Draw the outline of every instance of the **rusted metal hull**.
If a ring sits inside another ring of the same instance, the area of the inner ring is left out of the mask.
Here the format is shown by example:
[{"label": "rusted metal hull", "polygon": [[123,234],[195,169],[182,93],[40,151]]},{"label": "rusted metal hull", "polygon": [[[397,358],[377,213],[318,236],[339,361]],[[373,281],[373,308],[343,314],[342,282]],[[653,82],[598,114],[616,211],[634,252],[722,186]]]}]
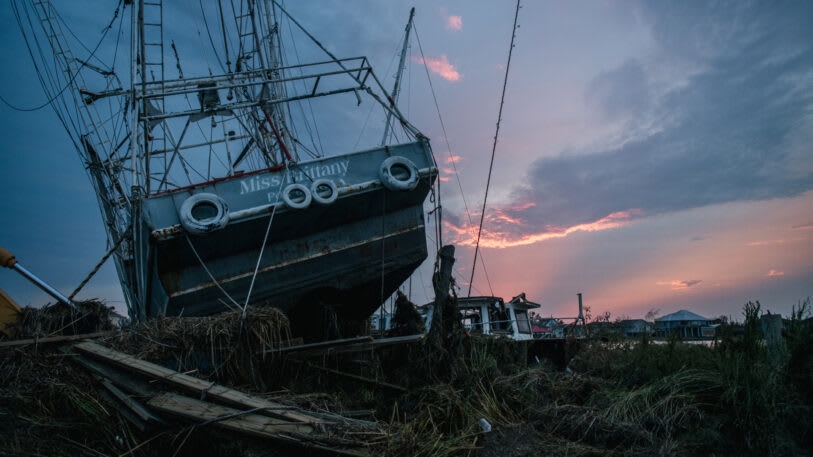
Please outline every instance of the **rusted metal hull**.
[{"label": "rusted metal hull", "polygon": [[[339,318],[357,320],[367,318],[427,257],[423,204],[436,176],[428,144],[416,143],[401,148],[373,150],[342,158],[304,164],[306,170],[328,169],[339,160],[348,160],[341,175],[324,175],[336,182],[340,196],[331,204],[312,204],[303,210],[288,207],[273,198],[280,192],[272,186],[265,188],[263,183],[279,181],[285,186],[284,170],[234,179],[145,200],[145,224],[149,233],[151,260],[146,264],[149,304],[144,309],[145,318],[157,315],[201,316],[221,312],[236,304],[255,306],[275,306],[295,317],[306,317],[320,306],[329,306]],[[177,214],[184,199],[201,192],[218,193],[228,204],[228,212],[235,216],[224,226],[208,233],[192,234],[183,227]],[[420,172],[417,184],[412,190],[391,190],[384,186],[375,173],[380,162],[393,155],[410,158]]]}]

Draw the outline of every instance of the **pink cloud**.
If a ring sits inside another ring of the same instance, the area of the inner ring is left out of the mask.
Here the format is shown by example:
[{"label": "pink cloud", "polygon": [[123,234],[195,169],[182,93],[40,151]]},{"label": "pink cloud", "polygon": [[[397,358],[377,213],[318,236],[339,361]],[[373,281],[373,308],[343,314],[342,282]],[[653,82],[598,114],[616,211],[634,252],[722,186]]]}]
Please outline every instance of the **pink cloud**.
[{"label": "pink cloud", "polygon": [[446,20],[446,29],[458,31],[462,30],[462,16],[449,15]]},{"label": "pink cloud", "polygon": [[464,159],[460,156],[456,155],[452,155],[450,154],[448,158],[445,159],[445,162],[448,163],[459,163]]},{"label": "pink cloud", "polygon": [[764,240],[756,241],[747,243],[747,246],[751,247],[783,244],[789,242],[803,241],[805,238],[792,238],[790,239],[786,239]]},{"label": "pink cloud", "polygon": [[784,272],[779,270],[771,269],[767,274],[766,276],[770,277],[783,276],[784,276]]},{"label": "pink cloud", "polygon": [[[480,241],[480,247],[497,248],[504,248],[528,245],[551,239],[566,237],[570,234],[581,231],[591,232],[605,230],[624,226],[632,223],[634,218],[643,213],[640,209],[633,209],[613,213],[601,219],[592,222],[566,227],[545,226],[542,232],[524,233],[527,228],[527,222],[518,216],[506,214],[504,210],[498,209],[490,212],[486,217]],[[471,236],[469,228],[455,226],[447,220],[444,224],[447,230],[452,231],[455,244],[474,246],[477,240]],[[534,206],[533,203],[509,208],[511,211],[524,210]],[[525,230],[516,230],[520,228]]]},{"label": "pink cloud", "polygon": [[747,243],[747,246],[760,246],[777,244],[781,244],[785,243],[785,240],[781,239],[777,239],[775,240],[763,240],[751,242]]},{"label": "pink cloud", "polygon": [[442,55],[437,58],[416,58],[417,61],[424,64],[433,72],[439,75],[446,80],[454,82],[459,80],[461,76],[452,64],[450,64],[446,55]]},{"label": "pink cloud", "polygon": [[671,281],[659,281],[655,283],[658,285],[666,285],[671,286],[671,290],[684,290],[694,286],[702,282],[702,280],[673,280]]}]

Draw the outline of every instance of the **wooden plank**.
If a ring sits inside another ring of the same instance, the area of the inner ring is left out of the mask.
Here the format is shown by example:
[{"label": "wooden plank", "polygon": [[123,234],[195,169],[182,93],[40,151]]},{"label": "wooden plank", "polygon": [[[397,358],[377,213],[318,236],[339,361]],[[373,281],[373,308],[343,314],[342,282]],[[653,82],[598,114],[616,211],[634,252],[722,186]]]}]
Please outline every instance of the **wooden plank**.
[{"label": "wooden plank", "polygon": [[181,373],[105,347],[92,342],[82,342],[74,345],[76,349],[99,358],[104,359],[135,372],[155,378],[195,393],[203,398],[212,398],[220,401],[243,406],[249,408],[262,408],[266,414],[296,422],[303,422],[312,424],[327,423],[331,422],[308,414],[304,411],[293,407],[246,394],[242,392]]},{"label": "wooden plank", "polygon": [[124,371],[120,368],[104,364],[89,357],[75,353],[63,351],[73,356],[71,360],[81,365],[92,372],[100,379],[107,379],[113,382],[117,386],[132,394],[142,397],[150,396],[160,392],[146,381],[132,375],[132,373]]},{"label": "wooden plank", "polygon": [[[164,392],[151,398],[147,403],[151,408],[161,411],[170,413],[190,419],[204,421],[217,421],[220,425],[235,431],[244,431],[254,433],[261,436],[274,436],[279,433],[289,433],[293,432],[305,434],[313,433],[314,429],[311,425],[304,423],[292,422],[277,418],[263,416],[257,413],[245,413],[237,409],[219,405],[168,392]],[[217,420],[228,416],[235,416],[228,419]]]},{"label": "wooden plank", "polygon": [[111,405],[117,406],[120,413],[130,422],[143,431],[153,423],[164,423],[161,419],[153,415],[142,405],[118,388],[120,387],[142,398],[155,395],[158,391],[146,382],[135,377],[119,368],[104,364],[89,357],[74,352],[68,346],[63,346],[58,349],[65,354],[71,356],[71,361],[76,362],[90,371],[94,378],[100,382],[108,391],[100,391]]},{"label": "wooden plank", "polygon": [[337,348],[330,353],[333,354],[337,354],[351,352],[356,352],[394,345],[412,343],[420,341],[425,338],[425,334],[416,334],[412,335],[375,339],[366,343],[361,343]]},{"label": "wooden plank", "polygon": [[[411,343],[419,341],[425,338],[425,334],[416,334],[414,335],[373,339],[369,337],[364,337],[355,339],[341,340],[333,340],[336,341],[342,341],[345,343],[338,345],[333,345],[326,347],[309,348],[304,345],[294,348],[292,356],[301,357],[299,358],[329,355],[342,354],[354,352],[360,352],[372,350],[391,345]],[[275,352],[278,350],[274,349],[265,352]]]},{"label": "wooden plank", "polygon": [[364,337],[360,337],[325,341],[321,342],[297,345],[271,349],[264,351],[266,353],[282,353],[287,352],[310,351],[317,350],[324,352],[334,347],[372,341],[371,337],[368,336]]},{"label": "wooden plank", "polygon": [[401,386],[396,385],[361,376],[348,373],[320,366],[310,363],[308,363],[308,367],[316,369],[347,378],[377,386],[383,387],[400,392],[406,393],[409,390]]},{"label": "wooden plank", "polygon": [[0,342],[0,348],[34,344],[41,344],[71,341],[98,338],[116,333],[116,331],[106,331],[104,332],[99,332],[76,335],[69,335],[17,340]]},{"label": "wooden plank", "polygon": [[348,449],[346,440],[342,443],[331,445],[329,435],[318,433],[314,428],[307,424],[287,422],[250,412],[213,404],[171,393],[163,393],[151,399],[148,403],[150,407],[163,412],[172,414],[205,424],[211,424],[225,429],[258,437],[279,440],[298,446],[327,451],[336,454],[358,457],[365,457],[369,455],[363,447],[364,443],[359,442],[352,448]]},{"label": "wooden plank", "polygon": [[152,414],[141,404],[126,394],[113,384],[110,380],[102,379],[102,385],[117,399],[142,421],[146,423],[151,421],[160,423],[164,422]]}]

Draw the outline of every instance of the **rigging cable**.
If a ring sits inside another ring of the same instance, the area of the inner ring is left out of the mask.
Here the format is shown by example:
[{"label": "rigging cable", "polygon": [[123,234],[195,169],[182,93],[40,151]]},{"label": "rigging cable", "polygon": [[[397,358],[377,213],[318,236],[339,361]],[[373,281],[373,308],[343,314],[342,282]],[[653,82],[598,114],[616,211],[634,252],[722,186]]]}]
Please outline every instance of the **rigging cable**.
[{"label": "rigging cable", "polygon": [[[436,252],[439,252],[442,245],[442,207],[440,193],[440,179],[436,179],[436,185],[437,189],[436,200],[437,204],[433,210],[437,212],[436,221]],[[451,147],[449,144],[444,122],[440,111],[436,93],[433,86],[431,77],[428,68],[425,64],[424,67],[435,107],[447,147],[447,150],[451,153]],[[413,28],[421,57],[422,62],[426,62],[416,23],[413,23]],[[434,168],[438,168],[433,152],[432,156]]]},{"label": "rigging cable", "polygon": [[[465,211],[470,225],[474,225],[462,185],[459,174],[456,167],[456,160],[455,160],[442,117],[434,88],[432,84],[427,65],[424,66],[430,86],[439,120],[449,156],[449,161],[452,165],[453,169],[464,206]],[[426,60],[423,52],[421,43],[416,25],[413,25],[422,61]],[[481,256],[481,263],[486,279],[490,291],[492,289],[488,273],[484,261]],[[438,182],[438,208],[440,208],[440,191]],[[438,227],[438,239],[440,239],[440,227]],[[440,246],[437,247],[439,252]],[[494,295],[492,290],[491,295]]]},{"label": "rigging cable", "polygon": [[215,59],[220,66],[222,71],[226,71],[227,70],[223,67],[223,63],[221,59],[217,50],[217,47],[213,39],[209,25],[207,20],[206,15],[203,4],[203,0],[199,0],[199,4],[201,12],[201,16],[203,20],[205,29],[215,56]]},{"label": "rigging cable", "polygon": [[477,258],[482,231],[487,200],[493,168],[494,160],[502,114],[511,60],[516,34],[518,15],[520,7],[520,0],[517,0],[510,44],[507,62],[505,70],[503,86],[494,139],[492,149],[491,158],[485,192],[478,231],[474,255],[474,259],[472,269],[468,292],[467,296],[470,296],[473,282]]},{"label": "rigging cable", "polygon": [[[316,117],[311,100],[310,98],[296,104],[300,111],[304,128],[309,135],[311,147],[316,151],[312,151],[297,139],[298,133],[296,129],[296,125],[293,121],[293,114],[290,108],[287,114],[291,122],[291,126],[293,141],[303,147],[308,154],[314,158],[320,158],[325,156],[325,149],[323,145],[319,129],[319,125],[316,121]],[[292,27],[286,27],[294,57],[297,65],[302,65],[302,63],[298,49],[296,45],[297,41],[294,36]],[[275,21],[276,35],[278,39],[278,43],[281,43],[282,38],[282,25],[277,18],[277,13],[272,4],[273,17]],[[277,45],[280,62],[284,62],[281,46]],[[303,103],[306,103],[310,114],[306,114]],[[300,81],[303,88],[307,90],[306,85],[304,80]]]},{"label": "rigging cable", "polygon": [[[244,325],[247,313],[249,303],[255,282],[268,240],[271,228],[278,205],[276,203],[272,208],[265,234],[260,249],[254,271],[252,275],[251,280],[244,304],[241,308],[241,328]],[[283,184],[290,175],[289,162],[285,162],[285,172],[282,179]],[[280,185],[276,197],[277,203],[283,190],[283,185]]]},{"label": "rigging cable", "polygon": [[231,73],[231,63],[229,55],[227,35],[225,21],[224,17],[222,4],[222,0],[218,0],[218,5],[220,17],[221,26],[223,38],[223,45],[225,50],[226,64],[229,73]]},{"label": "rigging cable", "polygon": [[[72,77],[55,95],[45,102],[35,107],[29,108],[24,108],[13,105],[0,95],[0,100],[11,109],[22,112],[30,112],[39,110],[51,104],[63,94],[72,84],[79,73],[75,73]],[[113,24],[119,13],[119,6],[114,10],[114,15],[109,25],[106,27],[99,44],[92,51],[85,46],[76,36],[70,28],[67,29],[77,40],[90,54],[89,58],[95,58],[96,51],[106,35],[108,30],[112,28]],[[35,61],[28,40],[23,29],[16,3],[12,3],[12,7],[19,27],[27,46],[29,54],[33,62]],[[88,62],[77,59],[82,65],[90,68],[94,68]],[[35,66],[38,75],[40,70]],[[60,17],[57,18],[64,24]]]},{"label": "rigging cable", "polygon": [[[16,2],[12,2],[12,7],[19,29],[23,37],[28,52],[34,65],[35,71],[42,87],[47,92],[46,84],[39,68],[36,64],[36,60],[29,41],[24,29]],[[77,71],[71,78],[58,92],[45,102],[35,107],[29,108],[24,108],[13,105],[0,95],[0,100],[11,109],[22,112],[30,112],[39,110],[51,104],[59,98],[72,84],[78,73]],[[30,22],[30,16],[26,15],[33,32],[34,29]],[[63,126],[70,131],[63,120]]]}]

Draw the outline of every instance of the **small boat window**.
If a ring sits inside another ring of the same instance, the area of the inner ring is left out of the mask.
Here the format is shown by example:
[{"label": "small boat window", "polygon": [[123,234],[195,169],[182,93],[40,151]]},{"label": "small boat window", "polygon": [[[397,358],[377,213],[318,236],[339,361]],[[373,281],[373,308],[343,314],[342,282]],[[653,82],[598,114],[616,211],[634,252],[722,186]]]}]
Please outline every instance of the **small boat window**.
[{"label": "small boat window", "polygon": [[523,310],[514,310],[516,318],[517,327],[519,333],[531,334],[531,328],[527,313],[527,311]]}]

